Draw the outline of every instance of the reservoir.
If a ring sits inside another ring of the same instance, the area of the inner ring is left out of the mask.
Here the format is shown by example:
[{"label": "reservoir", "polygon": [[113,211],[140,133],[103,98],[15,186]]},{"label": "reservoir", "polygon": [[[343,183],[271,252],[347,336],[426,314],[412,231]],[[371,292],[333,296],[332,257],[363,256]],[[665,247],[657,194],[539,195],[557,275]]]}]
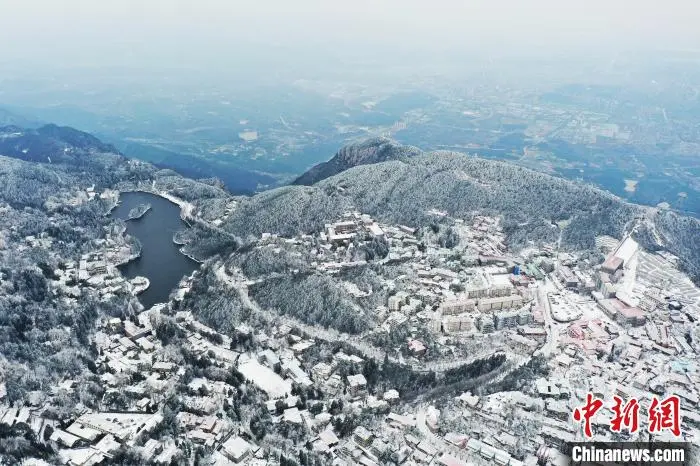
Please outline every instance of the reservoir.
[{"label": "reservoir", "polygon": [[[191,274],[199,264],[181,253],[178,246],[173,241],[173,235],[187,226],[180,218],[180,207],[165,199],[149,193],[139,192],[124,192],[119,195],[120,204],[111,212],[111,216],[126,221],[127,233],[135,237],[140,241],[142,248],[140,257],[120,267],[122,274],[129,278],[144,276],[150,280],[150,287],[137,296],[146,309],[157,303],[167,302],[169,294],[176,286],[182,277]],[[150,204],[151,208],[139,219],[129,220],[129,211],[141,204]]]}]

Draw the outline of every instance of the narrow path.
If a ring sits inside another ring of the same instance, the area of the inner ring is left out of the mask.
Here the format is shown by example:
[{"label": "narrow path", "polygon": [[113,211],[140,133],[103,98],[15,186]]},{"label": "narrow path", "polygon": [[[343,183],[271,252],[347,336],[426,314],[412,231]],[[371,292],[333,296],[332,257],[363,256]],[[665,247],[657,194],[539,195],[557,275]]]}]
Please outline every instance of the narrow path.
[{"label": "narrow path", "polygon": [[[378,361],[383,361],[386,352],[361,340],[363,335],[352,335],[327,328],[307,324],[289,316],[281,315],[262,308],[259,304],[249,297],[247,283],[251,283],[238,269],[229,274],[223,264],[212,264],[217,279],[225,285],[234,289],[238,294],[243,305],[262,317],[269,322],[275,322],[298,328],[303,332],[316,338],[332,343],[340,341],[350,346],[366,358],[372,358]],[[496,353],[503,352],[510,358],[514,356],[503,347],[494,348],[484,347],[484,349],[466,359],[454,359],[447,361],[433,361],[425,363],[413,364],[408,365],[413,371],[433,371],[439,373],[454,368],[469,364],[479,359],[491,356]],[[397,364],[406,365],[405,363],[393,355],[389,355],[389,360]]]}]

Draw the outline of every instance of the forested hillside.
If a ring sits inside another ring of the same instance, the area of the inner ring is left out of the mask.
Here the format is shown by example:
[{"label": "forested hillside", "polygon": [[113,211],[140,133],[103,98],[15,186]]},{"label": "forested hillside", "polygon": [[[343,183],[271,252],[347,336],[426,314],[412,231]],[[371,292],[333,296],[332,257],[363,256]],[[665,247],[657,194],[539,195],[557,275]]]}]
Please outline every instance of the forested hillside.
[{"label": "forested hillside", "polygon": [[104,143],[90,134],[67,127],[61,127],[54,125],[47,125],[34,129],[27,129],[14,126],[7,126],[0,128],[0,154],[29,161],[44,162],[53,162],[70,161],[75,162],[79,159],[86,158],[88,153],[103,153],[120,154],[113,146]]},{"label": "forested hillside", "polygon": [[65,379],[75,379],[81,389],[61,398],[62,404],[54,404],[52,415],[61,420],[77,407],[95,407],[105,392],[93,370],[97,355],[89,343],[97,319],[106,316],[122,316],[135,306],[133,297],[117,294],[111,299],[102,299],[80,287],[76,278],[58,286],[57,278],[76,265],[83,254],[98,250],[106,232],[120,228],[107,214],[113,201],[98,196],[106,188],[134,186],[146,180],[155,180],[166,190],[183,190],[203,205],[218,196],[230,196],[219,188],[183,178],[171,172],[158,170],[149,164],[130,161],[89,135],[69,128],[45,127],[36,131],[5,127],[0,145],[0,160],[0,220],[4,225],[0,232],[0,370],[6,391],[6,402],[44,402],[41,392]]},{"label": "forested hillside", "polygon": [[[0,157],[0,220],[5,226],[0,234],[0,355],[0,365],[9,401],[42,399],[40,391],[66,378],[74,378],[81,381],[79,392],[63,398],[64,404],[53,406],[53,415],[60,420],[74,409],[78,401],[87,406],[94,406],[101,398],[103,391],[98,377],[91,371],[96,357],[88,342],[98,315],[121,314],[129,305],[119,298],[112,301],[99,301],[92,295],[81,292],[73,299],[58,299],[54,294],[53,280],[66,269],[67,263],[76,261],[95,246],[95,241],[103,235],[105,205],[100,202],[77,202],[77,195],[90,181],[45,166]],[[72,204],[56,201],[76,198]]]},{"label": "forested hillside", "polygon": [[454,153],[437,152],[418,156],[407,162],[395,161],[356,167],[309,187],[287,187],[260,194],[243,202],[227,224],[227,228],[237,234],[275,232],[289,235],[316,229],[348,209],[356,209],[389,222],[419,226],[431,217],[430,210],[444,211],[455,217],[468,217],[477,211],[503,216],[513,245],[522,246],[529,240],[556,240],[559,231],[556,222],[569,219],[571,223],[564,230],[564,244],[577,248],[591,247],[595,235],[606,234],[619,236],[628,222],[641,212],[639,207],[627,204],[600,190],[534,172],[509,164],[485,160]]},{"label": "forested hillside", "polygon": [[[228,230],[242,237],[268,232],[289,235],[316,230],[345,211],[356,209],[388,222],[420,226],[433,217],[431,211],[444,211],[455,217],[468,217],[477,212],[502,216],[510,247],[517,248],[526,246],[530,242],[556,242],[561,235],[562,247],[580,250],[593,247],[595,237],[601,235],[620,236],[652,211],[648,208],[627,203],[613,195],[585,184],[568,181],[506,163],[482,159],[451,152],[432,152],[401,161],[392,161],[355,167],[308,187],[295,186],[276,189],[245,200],[225,224]],[[692,235],[698,228],[698,221],[668,212],[652,217],[665,237],[663,246],[681,258],[685,268],[698,278],[698,263],[700,244]]]},{"label": "forested hillside", "polygon": [[685,217],[669,211],[659,211],[653,218],[653,224],[658,232],[662,237],[662,241],[665,248],[682,259],[682,266],[686,270],[696,283],[700,283],[700,220],[693,217]]}]

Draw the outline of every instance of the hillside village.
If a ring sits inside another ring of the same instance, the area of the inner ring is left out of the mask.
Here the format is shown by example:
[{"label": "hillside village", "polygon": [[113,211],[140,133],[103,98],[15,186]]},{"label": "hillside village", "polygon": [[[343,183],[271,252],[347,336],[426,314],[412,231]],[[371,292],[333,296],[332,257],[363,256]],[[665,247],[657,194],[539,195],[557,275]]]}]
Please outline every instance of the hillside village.
[{"label": "hillside village", "polygon": [[[499,218],[482,215],[457,220],[435,210],[435,224],[421,228],[385,224],[359,212],[348,212],[316,233],[287,238],[264,232],[248,249],[296,258],[299,268],[246,276],[242,267],[220,258],[209,261],[191,276],[183,279],[169,302],[144,310],[137,305],[122,317],[102,317],[91,340],[99,355],[94,364],[105,389],[100,410],[87,409],[69,420],[52,419],[43,415],[52,398],[81,389],[71,378],[51,388],[50,395],[22,405],[0,404],[0,424],[9,427],[25,423],[44,444],[55,446],[64,465],[83,466],[106,463],[129,450],[153,465],[199,455],[210,464],[280,464],[283,458],[303,464],[508,465],[565,464],[567,441],[583,440],[583,427],[572,420],[572,411],[585,403],[588,392],[610,403],[614,395],[648,404],[653,396],[675,394],[682,400],[682,440],[700,444],[699,342],[700,292],[676,267],[672,255],[643,251],[632,238],[599,237],[597,247],[603,261],[558,250],[557,244],[529,248],[514,256],[508,249]],[[361,309],[367,326],[354,333],[305,321],[303,315],[279,314],[256,303],[257,289],[282,274],[300,277],[319,274],[332,280],[357,303],[379,295],[381,302],[372,309]],[[58,296],[74,300],[81,288],[90,288],[104,299],[125,290],[135,295],[142,284],[123,280],[115,267],[126,254],[121,231],[113,231],[91,253],[57,273],[51,289]],[[198,309],[183,307],[196,284],[206,272],[214,275],[221,290],[231,291],[258,318],[224,333],[200,320]],[[596,440],[646,439],[646,430],[631,436],[609,430],[609,413],[602,409],[592,421]],[[373,281],[367,284],[348,272],[373,267]],[[675,439],[665,432],[654,435],[661,440]]]}]

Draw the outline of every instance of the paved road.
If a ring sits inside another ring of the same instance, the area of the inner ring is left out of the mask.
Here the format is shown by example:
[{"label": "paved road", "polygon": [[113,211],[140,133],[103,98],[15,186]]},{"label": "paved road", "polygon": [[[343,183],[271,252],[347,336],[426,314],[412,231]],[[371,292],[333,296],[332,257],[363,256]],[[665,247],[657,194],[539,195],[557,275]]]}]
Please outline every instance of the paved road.
[{"label": "paved road", "polygon": [[549,358],[558,346],[558,330],[552,316],[550,304],[548,297],[548,279],[545,279],[545,284],[538,286],[537,297],[543,311],[543,315],[545,323],[545,328],[547,332],[547,338],[544,346],[537,352]]},{"label": "paved road", "polygon": [[[237,292],[243,305],[264,318],[269,322],[276,322],[298,328],[305,333],[319,339],[330,342],[342,341],[352,347],[365,357],[381,361],[385,358],[385,351],[367,343],[361,340],[368,332],[358,335],[352,335],[327,328],[307,324],[292,317],[278,314],[262,308],[249,296],[247,284],[252,282],[238,270],[227,270],[223,264],[213,264],[215,275],[217,279]],[[475,361],[492,355],[497,352],[502,352],[505,348],[500,346],[495,348],[487,347],[467,358],[434,361],[409,365],[413,371],[426,371],[443,372],[456,367],[469,364]],[[405,365],[405,362],[390,354],[389,359],[395,363]]]},{"label": "paved road", "polygon": [[384,358],[384,352],[364,343],[360,342],[357,337],[330,329],[309,325],[291,317],[277,314],[261,308],[255,301],[249,298],[247,284],[247,278],[238,271],[233,269],[229,274],[223,265],[215,265],[215,275],[217,279],[236,290],[243,304],[257,314],[263,316],[266,320],[279,322],[293,327],[297,327],[304,332],[316,338],[332,342],[342,341],[348,344],[365,356],[381,360]]},{"label": "paved road", "polygon": [[146,188],[142,186],[134,190],[136,191],[147,192],[164,198],[179,206],[181,219],[189,223],[195,223],[205,228],[212,230],[219,234],[227,237],[235,241],[239,241],[237,237],[231,233],[193,214],[194,210],[194,205],[184,200],[170,194],[166,191],[158,189],[155,185],[155,180],[150,188]]}]

